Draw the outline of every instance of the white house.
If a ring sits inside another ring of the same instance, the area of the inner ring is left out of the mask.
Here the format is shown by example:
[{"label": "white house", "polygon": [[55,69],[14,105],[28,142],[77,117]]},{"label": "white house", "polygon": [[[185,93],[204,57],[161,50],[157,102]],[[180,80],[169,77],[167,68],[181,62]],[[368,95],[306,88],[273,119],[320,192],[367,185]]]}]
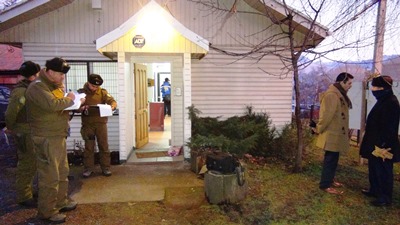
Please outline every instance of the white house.
[{"label": "white house", "polygon": [[[148,78],[154,78],[154,63],[166,63],[170,65],[170,75],[172,82],[172,126],[171,145],[184,146],[191,135],[191,124],[188,118],[187,107],[193,104],[197,108],[202,111],[202,116],[220,116],[224,118],[242,114],[246,106],[252,105],[256,111],[267,112],[275,126],[279,127],[291,121],[292,86],[292,74],[284,71],[282,61],[276,56],[268,55],[258,60],[227,55],[215,48],[236,52],[244,52],[263,40],[282,32],[279,27],[264,15],[268,13],[278,20],[285,17],[285,8],[275,0],[267,0],[265,5],[260,0],[214,0],[225,11],[212,11],[204,6],[188,0],[167,1],[159,0],[31,0],[0,14],[0,43],[21,43],[24,60],[32,60],[43,66],[46,60],[57,56],[65,59],[73,66],[66,77],[67,88],[75,89],[82,86],[90,72],[100,73],[105,79],[106,89],[117,98],[119,114],[109,119],[110,149],[120,151],[120,160],[126,160],[134,148],[139,148],[145,144],[148,131],[148,94],[154,92],[148,92]],[[295,12],[296,38],[301,41],[312,21]],[[72,146],[74,140],[80,140],[80,118],[76,117],[71,121],[72,133],[67,145]],[[318,45],[327,35],[327,29],[319,25],[313,27],[313,46]],[[185,147],[184,156],[188,159],[190,150]],[[280,40],[279,44],[287,47],[287,40]],[[267,27],[274,28],[263,31]],[[253,13],[239,13],[244,11]]]}]

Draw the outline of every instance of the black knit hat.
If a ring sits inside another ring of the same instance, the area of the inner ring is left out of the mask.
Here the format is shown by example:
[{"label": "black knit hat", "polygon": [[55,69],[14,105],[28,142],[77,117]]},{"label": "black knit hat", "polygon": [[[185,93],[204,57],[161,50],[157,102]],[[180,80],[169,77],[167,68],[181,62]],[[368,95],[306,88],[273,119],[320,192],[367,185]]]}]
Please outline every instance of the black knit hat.
[{"label": "black knit hat", "polygon": [[59,72],[66,74],[69,71],[70,67],[65,60],[61,58],[56,57],[54,58],[46,61],[46,65],[45,65],[47,69],[50,69],[54,71]]},{"label": "black knit hat", "polygon": [[40,70],[40,65],[37,64],[31,61],[27,61],[23,63],[19,69],[20,74],[25,77],[28,78],[33,75],[37,74]]},{"label": "black knit hat", "polygon": [[102,85],[103,81],[102,77],[100,75],[96,74],[90,74],[88,80],[88,82],[94,85],[98,85],[98,86]]},{"label": "black knit hat", "polygon": [[391,89],[392,87],[393,81],[391,77],[386,75],[382,75],[384,76],[379,76],[372,79],[372,81],[371,85],[377,87],[383,87],[385,89]]}]

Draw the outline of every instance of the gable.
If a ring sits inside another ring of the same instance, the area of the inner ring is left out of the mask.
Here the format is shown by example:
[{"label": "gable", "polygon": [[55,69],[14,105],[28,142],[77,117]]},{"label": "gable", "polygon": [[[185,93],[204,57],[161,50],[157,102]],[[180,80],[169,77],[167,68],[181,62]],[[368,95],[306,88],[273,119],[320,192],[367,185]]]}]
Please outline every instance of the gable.
[{"label": "gable", "polygon": [[[194,58],[202,58],[208,51],[208,41],[200,36],[191,31],[184,26],[169,13],[153,0],[151,1],[119,27],[101,37],[96,40],[96,49],[105,55],[115,58],[115,52],[140,52],[144,53],[148,52],[171,53],[191,53],[199,56]],[[133,42],[138,38],[142,39],[143,46],[135,46]]]}]

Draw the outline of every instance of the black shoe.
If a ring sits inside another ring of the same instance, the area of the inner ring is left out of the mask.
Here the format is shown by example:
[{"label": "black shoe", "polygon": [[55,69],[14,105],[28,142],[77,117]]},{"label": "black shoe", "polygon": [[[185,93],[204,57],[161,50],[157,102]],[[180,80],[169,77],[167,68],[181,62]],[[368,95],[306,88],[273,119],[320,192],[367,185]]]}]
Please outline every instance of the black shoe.
[{"label": "black shoe", "polygon": [[67,205],[60,209],[59,212],[66,212],[70,211],[75,210],[77,206],[77,202],[73,201],[70,201]]},{"label": "black shoe", "polygon": [[371,201],[371,203],[372,205],[377,207],[390,206],[391,204],[391,202],[389,202],[378,200],[374,200],[376,201]]},{"label": "black shoe", "polygon": [[28,200],[21,202],[17,203],[20,205],[24,207],[31,208],[37,208],[37,201],[36,201],[33,199],[28,199]]},{"label": "black shoe", "polygon": [[361,192],[363,194],[366,196],[371,197],[377,197],[376,194],[373,193],[366,189],[362,189]]}]

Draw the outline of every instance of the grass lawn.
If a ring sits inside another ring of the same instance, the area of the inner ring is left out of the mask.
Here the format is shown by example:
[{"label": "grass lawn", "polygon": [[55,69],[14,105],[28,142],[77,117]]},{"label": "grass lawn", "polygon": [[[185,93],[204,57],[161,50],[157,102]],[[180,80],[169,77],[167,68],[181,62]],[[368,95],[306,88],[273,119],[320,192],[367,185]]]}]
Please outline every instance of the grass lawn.
[{"label": "grass lawn", "polygon": [[335,178],[346,186],[341,188],[345,193],[339,196],[326,193],[320,190],[318,186],[321,170],[323,151],[319,149],[308,150],[304,160],[303,173],[292,173],[278,163],[274,162],[263,165],[247,165],[249,188],[249,196],[237,206],[236,214],[233,206],[226,206],[231,208],[227,212],[238,224],[322,224],[326,225],[359,224],[400,224],[400,184],[399,179],[400,169],[399,165],[395,163],[395,180],[393,202],[392,206],[378,208],[370,205],[371,198],[366,197],[359,191],[363,188],[368,188],[368,178],[367,165],[359,165],[358,148],[353,146],[347,155],[342,155],[339,162],[339,166]]}]

